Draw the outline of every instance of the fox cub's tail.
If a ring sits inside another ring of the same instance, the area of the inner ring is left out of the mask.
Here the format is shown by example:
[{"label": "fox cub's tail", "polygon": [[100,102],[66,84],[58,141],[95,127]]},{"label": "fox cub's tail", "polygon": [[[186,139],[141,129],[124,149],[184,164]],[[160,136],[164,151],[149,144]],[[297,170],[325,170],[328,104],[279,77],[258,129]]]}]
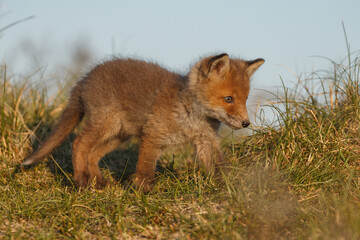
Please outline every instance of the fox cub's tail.
[{"label": "fox cub's tail", "polygon": [[84,111],[81,96],[83,85],[83,81],[80,81],[73,89],[70,96],[69,102],[67,106],[63,112],[58,123],[53,130],[50,135],[40,147],[31,155],[24,161],[23,166],[28,166],[39,162],[51,152],[59,145],[61,144],[77,125],[80,122],[84,115]]}]

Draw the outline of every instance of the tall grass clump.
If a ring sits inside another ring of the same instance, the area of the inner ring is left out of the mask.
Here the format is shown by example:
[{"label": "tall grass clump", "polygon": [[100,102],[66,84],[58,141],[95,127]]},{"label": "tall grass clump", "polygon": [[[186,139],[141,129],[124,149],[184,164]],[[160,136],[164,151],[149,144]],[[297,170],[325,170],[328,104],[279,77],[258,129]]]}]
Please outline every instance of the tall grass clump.
[{"label": "tall grass clump", "polygon": [[[284,86],[283,96],[278,97],[276,102],[272,103],[271,107],[278,118],[277,125],[264,125],[254,131],[257,133],[240,147],[249,147],[256,148],[246,152],[239,151],[240,158],[246,158],[259,152],[259,160],[277,170],[286,170],[288,178],[294,186],[308,187],[317,186],[328,186],[346,181],[350,177],[345,172],[351,175],[358,163],[359,151],[359,122],[360,118],[359,111],[360,107],[359,88],[359,77],[360,66],[359,58],[355,58],[349,65],[339,64],[332,62],[333,66],[332,72],[326,71],[315,72],[305,79],[299,79],[298,85],[291,89]],[[260,141],[259,144],[251,144],[255,141]]]},{"label": "tall grass clump", "polygon": [[16,82],[14,77],[8,76],[6,64],[5,65],[0,66],[0,76],[1,80],[0,85],[1,90],[0,101],[1,130],[0,135],[1,139],[0,144],[1,156],[6,163],[15,162],[14,159],[19,159],[19,163],[25,157],[31,147],[31,143],[36,137],[35,131],[37,131],[39,126],[45,123],[51,124],[64,106],[64,103],[60,103],[56,98],[50,98],[47,96],[46,89],[36,89],[30,86],[28,78],[22,78],[20,82]]}]

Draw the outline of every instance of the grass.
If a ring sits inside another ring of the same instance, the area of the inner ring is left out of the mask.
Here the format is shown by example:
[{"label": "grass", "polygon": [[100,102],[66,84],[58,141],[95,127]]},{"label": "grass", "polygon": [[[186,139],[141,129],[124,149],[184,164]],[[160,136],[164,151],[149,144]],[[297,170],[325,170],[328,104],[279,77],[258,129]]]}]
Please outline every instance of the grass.
[{"label": "grass", "polygon": [[45,90],[31,88],[25,79],[16,84],[12,84],[13,77],[7,75],[5,65],[0,68],[1,89],[0,102],[0,223],[0,239],[225,239],[360,239],[360,157],[359,132],[360,116],[359,81],[360,61],[350,55],[345,64],[332,62],[332,70],[313,73],[305,79],[299,79],[299,84],[290,89],[284,86],[284,95],[268,105],[277,116],[277,122],[269,124],[265,122],[254,129],[254,135],[224,145],[224,151],[230,163],[229,172],[225,174],[221,183],[206,175],[193,163],[190,149],[186,148],[175,152],[169,151],[159,162],[156,186],[150,194],[144,194],[131,188],[129,177],[135,170],[137,147],[136,140],[106,157],[100,162],[105,175],[114,185],[99,191],[92,188],[81,191],[74,187],[71,162],[71,144],[74,134],[43,163],[27,171],[16,171],[16,167],[48,134],[65,103],[62,88],[56,99],[48,99]]}]

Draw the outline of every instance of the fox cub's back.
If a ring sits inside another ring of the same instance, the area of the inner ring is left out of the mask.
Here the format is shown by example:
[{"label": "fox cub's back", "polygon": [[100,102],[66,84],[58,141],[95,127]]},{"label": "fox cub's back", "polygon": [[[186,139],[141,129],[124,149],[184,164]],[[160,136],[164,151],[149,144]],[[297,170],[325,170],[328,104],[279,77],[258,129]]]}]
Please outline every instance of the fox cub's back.
[{"label": "fox cub's back", "polygon": [[117,60],[108,61],[95,67],[83,80],[84,84],[82,95],[83,101],[88,105],[86,111],[94,111],[97,109],[112,111],[115,113],[119,111],[123,112],[125,116],[129,121],[143,123],[148,115],[151,111],[155,101],[159,94],[163,95],[167,92],[181,89],[185,83],[183,76],[169,71],[156,64],[134,59],[115,59]]}]

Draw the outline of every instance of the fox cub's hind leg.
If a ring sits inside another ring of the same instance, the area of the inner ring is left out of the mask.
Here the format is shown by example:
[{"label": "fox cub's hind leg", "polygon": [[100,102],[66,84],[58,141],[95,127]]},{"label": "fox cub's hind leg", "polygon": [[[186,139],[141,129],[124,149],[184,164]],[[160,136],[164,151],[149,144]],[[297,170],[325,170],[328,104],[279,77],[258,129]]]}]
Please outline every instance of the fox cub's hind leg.
[{"label": "fox cub's hind leg", "polygon": [[156,163],[161,153],[161,147],[155,144],[143,137],[140,146],[138,160],[136,168],[136,172],[135,185],[139,188],[146,192],[150,191],[152,186],[152,182],[155,177],[155,173]]},{"label": "fox cub's hind leg", "polygon": [[97,145],[93,151],[88,155],[88,162],[89,178],[89,182],[91,182],[95,179],[96,182],[95,185],[96,188],[100,189],[106,186],[108,183],[102,176],[98,164],[102,157],[106,155],[108,153],[114,150],[121,144],[121,140],[117,138],[113,138],[115,139],[108,140],[105,142]]},{"label": "fox cub's hind leg", "polygon": [[87,166],[87,159],[88,149],[86,149],[85,141],[83,136],[79,135],[74,141],[73,144],[72,155],[72,159],[74,171],[74,177],[78,187],[82,188],[86,188],[89,182],[89,179],[90,175]]},{"label": "fox cub's hind leg", "polygon": [[108,134],[112,128],[110,127],[105,128],[101,127],[95,125],[87,124],[79,135],[75,140],[73,144],[73,157],[74,177],[79,187],[83,188],[87,187],[95,178],[95,187],[100,188],[104,187],[107,183],[102,176],[98,164],[101,158],[106,154],[116,149],[122,141],[116,136]]}]

